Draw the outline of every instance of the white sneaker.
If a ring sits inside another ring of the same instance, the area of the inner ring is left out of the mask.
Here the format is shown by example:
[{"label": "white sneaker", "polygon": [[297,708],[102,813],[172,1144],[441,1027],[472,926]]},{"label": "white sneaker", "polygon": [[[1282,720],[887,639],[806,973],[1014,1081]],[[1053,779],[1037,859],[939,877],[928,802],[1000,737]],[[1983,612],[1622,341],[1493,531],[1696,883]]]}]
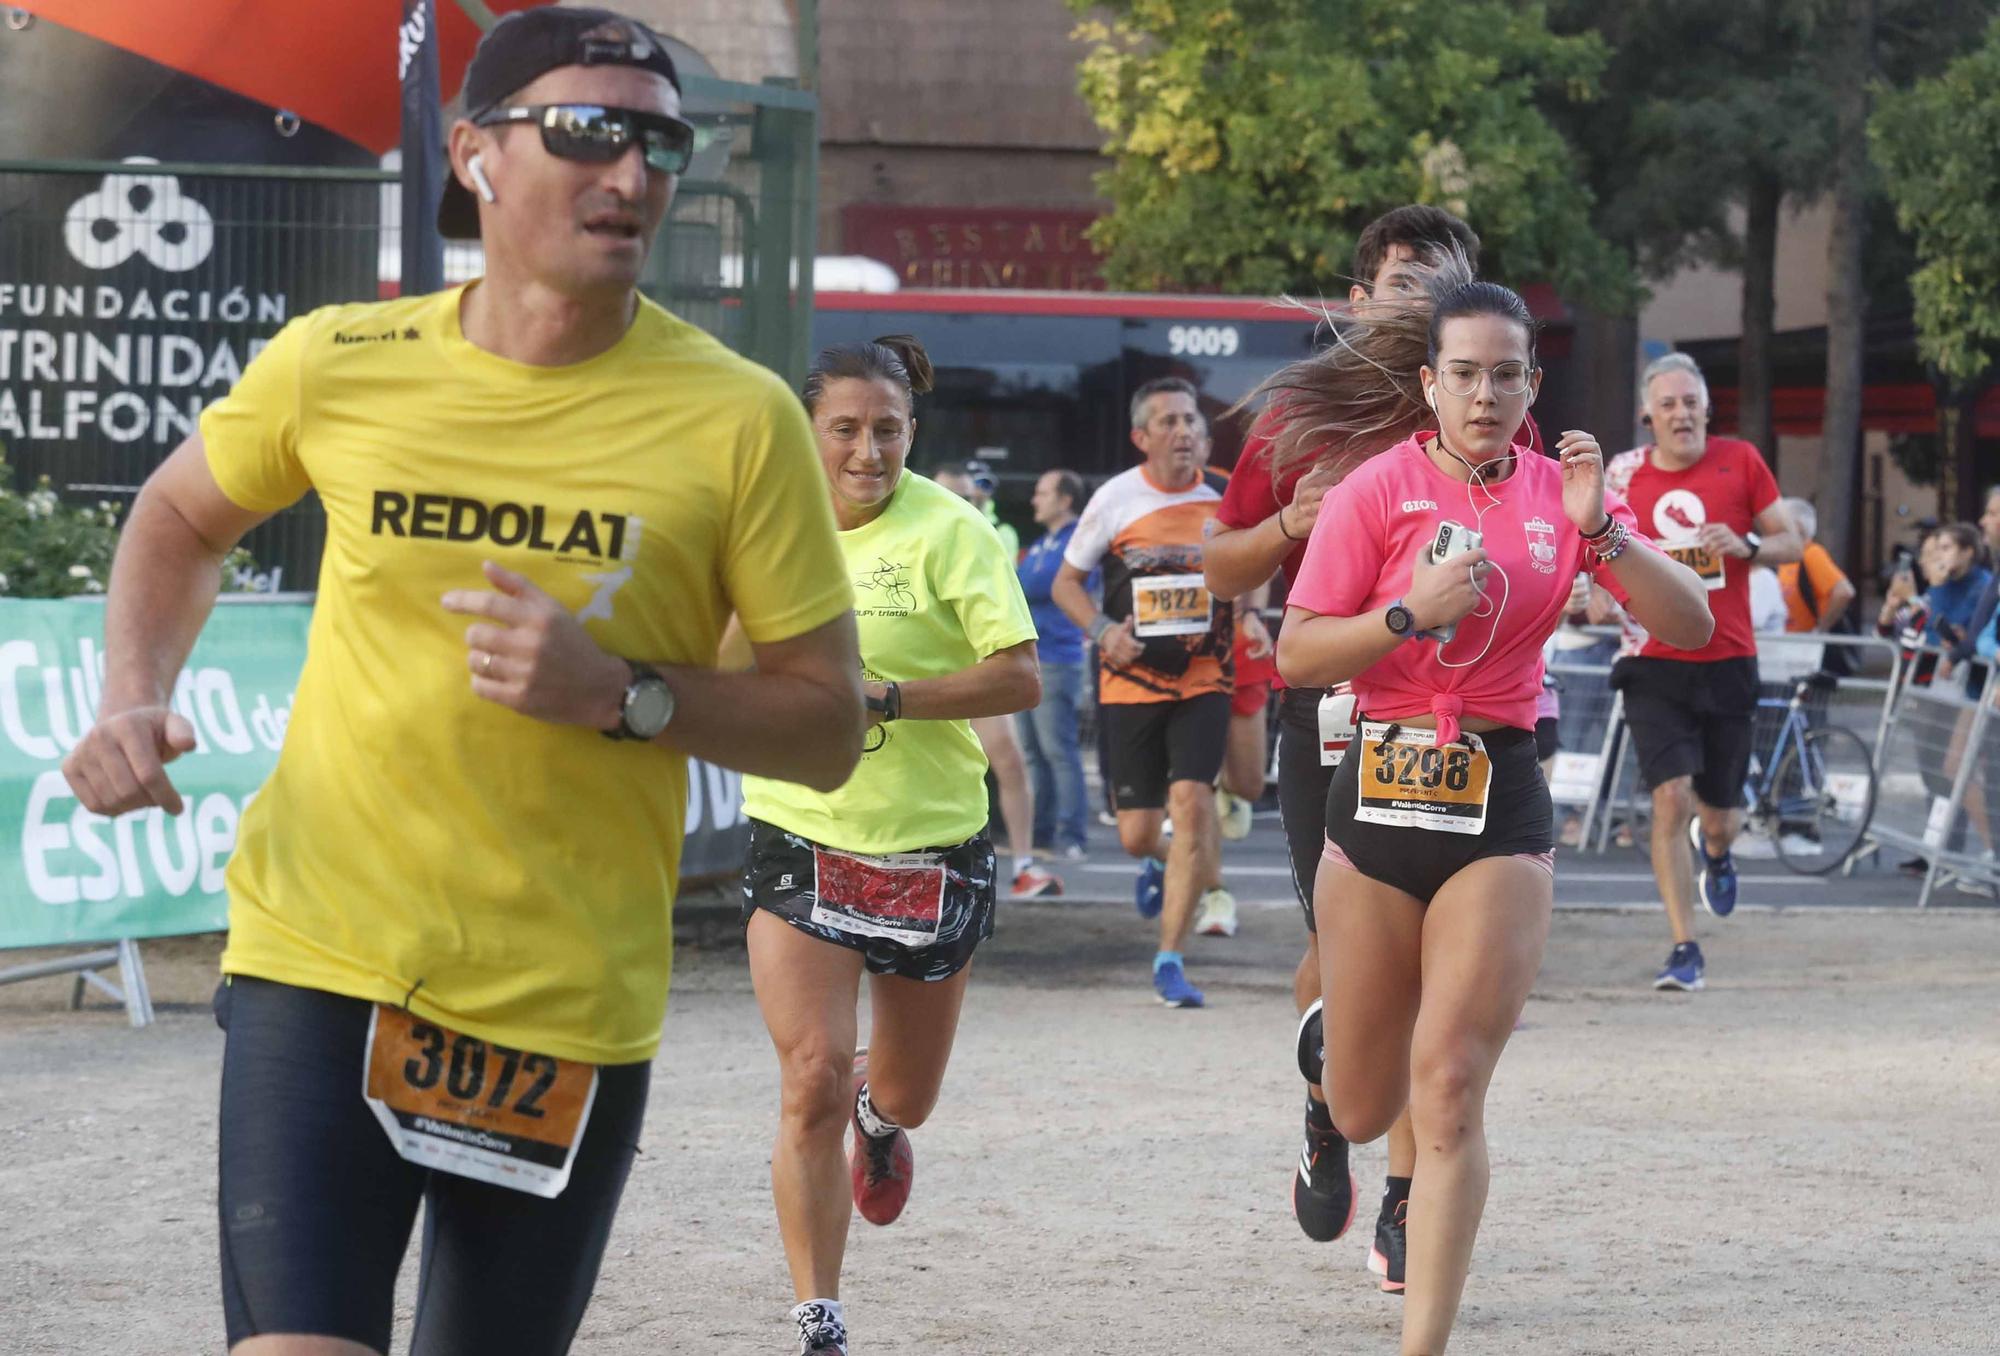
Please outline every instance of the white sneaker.
[{"label": "white sneaker", "polygon": [[1237,905],[1233,895],[1225,888],[1215,887],[1204,892],[1198,902],[1194,931],[1201,935],[1234,938],[1238,930]]},{"label": "white sneaker", "polygon": [[1254,806],[1250,802],[1219,788],[1215,794],[1222,838],[1228,841],[1242,841],[1251,833]]}]

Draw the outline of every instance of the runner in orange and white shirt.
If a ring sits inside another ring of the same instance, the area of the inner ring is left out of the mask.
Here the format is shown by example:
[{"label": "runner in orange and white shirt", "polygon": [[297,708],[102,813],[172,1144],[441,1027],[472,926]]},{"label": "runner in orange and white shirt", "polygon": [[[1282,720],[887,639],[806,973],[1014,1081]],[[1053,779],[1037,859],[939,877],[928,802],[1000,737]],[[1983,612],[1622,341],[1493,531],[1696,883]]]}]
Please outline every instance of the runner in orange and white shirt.
[{"label": "runner in orange and white shirt", "polygon": [[[1161,1001],[1172,1007],[1201,1007],[1204,995],[1187,980],[1181,953],[1201,891],[1218,877],[1220,840],[1214,789],[1227,746],[1233,673],[1233,605],[1208,593],[1202,574],[1202,541],[1222,495],[1202,477],[1207,432],[1191,384],[1166,377],[1141,386],[1132,399],[1132,440],[1147,460],[1104,484],[1088,503],[1067,549],[1051,597],[1096,641],[1100,656],[1099,716],[1107,733],[1108,766],[1104,770],[1116,808],[1121,845],[1142,864],[1134,896],[1140,916],[1161,920],[1153,983]],[[1104,610],[1100,613],[1083,586],[1091,570],[1103,567]],[[1163,829],[1171,812],[1174,830],[1170,849]]]}]

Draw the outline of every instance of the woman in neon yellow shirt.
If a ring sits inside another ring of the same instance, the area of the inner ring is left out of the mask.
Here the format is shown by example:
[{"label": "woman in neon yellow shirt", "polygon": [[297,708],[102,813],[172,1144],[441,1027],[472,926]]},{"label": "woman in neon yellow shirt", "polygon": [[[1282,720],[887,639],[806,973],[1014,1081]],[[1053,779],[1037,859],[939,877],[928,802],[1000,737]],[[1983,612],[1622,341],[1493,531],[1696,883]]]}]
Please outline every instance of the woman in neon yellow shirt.
[{"label": "woman in neon yellow shirt", "polygon": [[[976,509],[904,466],[914,432],[913,397],[932,386],[932,365],[915,339],[896,335],[873,343],[838,345],[819,354],[804,389],[853,586],[870,724],[861,765],[843,788],[826,795],[792,783],[745,778],[745,800],[754,830],[743,886],[748,948],[755,991],[782,1065],[782,1112],[772,1164],[774,1197],[795,1290],[801,1353],[847,1353],[837,1288],[851,1204],[876,1225],[894,1221],[908,1199],[914,1166],[907,1129],[921,1125],[934,1107],[952,1046],[973,950],[993,929],[996,865],[987,825],[986,761],[969,720],[1030,709],[1041,694],[1033,619],[1000,539]],[[870,976],[873,1031],[857,1058],[857,993],[864,969]],[[843,1165],[842,1139],[851,1121],[854,1147]]]}]

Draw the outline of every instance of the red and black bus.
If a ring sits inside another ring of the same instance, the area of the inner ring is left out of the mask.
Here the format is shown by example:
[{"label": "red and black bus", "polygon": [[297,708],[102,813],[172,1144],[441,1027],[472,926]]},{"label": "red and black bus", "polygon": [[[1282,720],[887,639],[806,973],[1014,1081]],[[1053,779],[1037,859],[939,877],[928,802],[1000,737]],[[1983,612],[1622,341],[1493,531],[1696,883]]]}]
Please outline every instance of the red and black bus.
[{"label": "red and black bus", "polygon": [[[912,333],[923,342],[937,369],[937,388],[922,400],[914,463],[923,470],[976,457],[989,463],[999,479],[1000,512],[1032,538],[1029,498],[1039,474],[1058,466],[1079,472],[1091,488],[1137,461],[1129,436],[1129,397],[1139,386],[1158,377],[1179,376],[1194,384],[1213,431],[1215,466],[1233,468],[1243,437],[1243,422],[1223,416],[1275,369],[1311,353],[1324,339],[1322,321],[1297,305],[1275,299],[1085,292],[907,290],[893,293],[819,292],[815,299],[814,348],[895,333]],[[1539,349],[1549,373],[1541,407],[1560,395],[1570,332],[1563,318],[1547,317]]]}]

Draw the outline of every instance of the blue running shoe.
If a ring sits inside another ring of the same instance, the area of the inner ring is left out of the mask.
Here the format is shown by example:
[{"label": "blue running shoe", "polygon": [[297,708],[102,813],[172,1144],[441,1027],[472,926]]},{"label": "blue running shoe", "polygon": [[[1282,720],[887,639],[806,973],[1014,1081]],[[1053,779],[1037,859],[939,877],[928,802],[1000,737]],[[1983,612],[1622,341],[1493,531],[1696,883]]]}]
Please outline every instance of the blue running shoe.
[{"label": "blue running shoe", "polygon": [[1173,1008],[1199,1008],[1204,1006],[1204,994],[1187,980],[1180,960],[1168,958],[1156,961],[1153,977],[1154,986],[1161,1003]]},{"label": "blue running shoe", "polygon": [[1728,917],[1736,908],[1738,877],[1731,853],[1725,852],[1720,858],[1708,856],[1698,817],[1691,825],[1691,840],[1702,861],[1702,867],[1698,879],[1698,894],[1703,907],[1715,917]]},{"label": "blue running shoe", "polygon": [[1158,917],[1162,910],[1164,889],[1164,863],[1154,857],[1145,857],[1142,862],[1135,886],[1135,907],[1140,917],[1151,920]]},{"label": "blue running shoe", "polygon": [[1698,942],[1676,943],[1666,965],[1655,978],[1653,986],[1656,990],[1675,989],[1688,992],[1704,989],[1704,960]]}]

